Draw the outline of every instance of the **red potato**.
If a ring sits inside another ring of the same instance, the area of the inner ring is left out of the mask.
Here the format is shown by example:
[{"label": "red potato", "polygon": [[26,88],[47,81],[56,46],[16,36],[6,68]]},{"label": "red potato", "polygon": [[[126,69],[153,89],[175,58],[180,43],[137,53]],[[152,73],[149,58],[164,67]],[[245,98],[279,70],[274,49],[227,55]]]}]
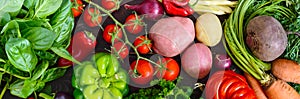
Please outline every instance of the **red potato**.
[{"label": "red potato", "polygon": [[191,19],[182,17],[167,17],[169,18],[164,18],[157,21],[151,28],[149,32],[150,38],[151,39],[153,40],[153,50],[157,53],[166,57],[171,57],[175,56],[179,54],[185,49],[194,41],[195,35],[195,31],[193,22]]},{"label": "red potato", "polygon": [[187,48],[186,50],[181,57],[181,63],[183,68],[185,72],[194,78],[199,79],[201,79],[205,77],[210,71],[212,67],[212,54],[209,48],[203,44],[201,43],[196,43]]}]

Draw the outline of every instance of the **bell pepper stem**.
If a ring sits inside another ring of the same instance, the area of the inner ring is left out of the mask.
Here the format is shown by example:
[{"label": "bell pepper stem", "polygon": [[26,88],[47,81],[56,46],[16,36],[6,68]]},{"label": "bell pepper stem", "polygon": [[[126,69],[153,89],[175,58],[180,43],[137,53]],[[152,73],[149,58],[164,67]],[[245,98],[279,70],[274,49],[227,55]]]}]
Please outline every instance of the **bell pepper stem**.
[{"label": "bell pepper stem", "polygon": [[44,93],[40,93],[39,96],[40,97],[44,98],[45,99],[54,99],[54,96],[51,96]]}]

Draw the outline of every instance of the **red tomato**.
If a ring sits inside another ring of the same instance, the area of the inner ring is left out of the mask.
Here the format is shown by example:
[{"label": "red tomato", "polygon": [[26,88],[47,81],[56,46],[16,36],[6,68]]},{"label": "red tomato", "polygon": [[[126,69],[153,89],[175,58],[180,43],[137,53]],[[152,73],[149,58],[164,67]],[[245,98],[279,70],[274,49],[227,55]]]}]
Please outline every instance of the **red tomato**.
[{"label": "red tomato", "polygon": [[142,31],[144,27],[142,26],[144,26],[144,22],[143,21],[140,17],[141,16],[137,16],[134,14],[132,14],[128,16],[125,21],[125,26],[126,24],[125,28],[126,30],[133,34],[137,34]]},{"label": "red tomato", "polygon": [[[114,45],[114,47],[118,53],[121,58],[123,59],[128,56],[129,52],[128,47],[122,42],[115,42]],[[114,50],[111,52],[116,52]]]},{"label": "red tomato", "polygon": [[101,0],[101,3],[102,7],[106,9],[106,10],[110,10],[116,7],[117,3],[121,3],[120,2],[119,0]]},{"label": "red tomato", "polygon": [[76,2],[73,1],[75,0],[71,0],[72,4],[72,8],[71,8],[73,16],[75,17],[79,17],[77,16],[81,15],[82,11],[83,13],[83,8],[84,6],[82,2],[82,0],[76,0]]},{"label": "red tomato", "polygon": [[122,33],[121,28],[120,28],[114,24],[110,24],[106,26],[103,32],[103,38],[106,42],[111,43],[112,38],[114,37],[116,39],[113,41],[117,42],[118,41],[117,37],[120,38],[122,38]]},{"label": "red tomato", "polygon": [[[131,76],[130,77],[133,82],[140,85],[145,85],[147,84],[152,80],[154,71],[153,67],[148,61],[144,60],[138,60],[138,63],[136,69],[137,73],[135,74],[139,75],[137,77]],[[131,66],[129,73],[131,74],[129,75],[134,75],[133,72],[137,61],[135,61],[131,63],[130,68]]]},{"label": "red tomato", "polygon": [[152,44],[151,40],[150,40],[144,36],[139,36],[139,38],[138,36],[134,42],[134,46],[137,47],[138,52],[142,54],[146,54],[150,52],[152,45]]},{"label": "red tomato", "polygon": [[166,67],[162,68],[158,68],[156,69],[160,69],[162,70],[158,70],[157,75],[156,73],[157,78],[162,78],[166,80],[172,81],[176,79],[179,74],[180,70],[178,63],[173,59],[171,58],[164,58],[162,59],[156,63],[161,64]]},{"label": "red tomato", "polygon": [[101,23],[102,19],[101,13],[98,9],[92,8],[87,9],[89,10],[84,11],[84,21],[88,26],[93,27],[97,26]]}]

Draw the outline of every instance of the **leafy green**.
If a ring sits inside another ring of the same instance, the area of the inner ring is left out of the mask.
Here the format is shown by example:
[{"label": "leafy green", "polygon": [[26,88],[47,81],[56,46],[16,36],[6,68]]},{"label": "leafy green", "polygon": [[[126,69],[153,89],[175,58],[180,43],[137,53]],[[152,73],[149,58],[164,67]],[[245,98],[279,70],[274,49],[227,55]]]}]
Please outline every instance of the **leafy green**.
[{"label": "leafy green", "polygon": [[21,8],[23,4],[24,0],[0,0],[0,6],[1,4],[0,8],[0,12],[15,12],[21,9]]},{"label": "leafy green", "polygon": [[5,50],[9,60],[13,66],[23,71],[30,72],[35,68],[38,61],[36,54],[35,56],[33,49],[32,51],[32,46],[30,42],[26,39],[22,38],[10,38],[5,45]]},{"label": "leafy green", "polygon": [[[66,71],[66,68],[52,68],[56,63],[57,59],[62,56],[77,62],[74,63],[79,63],[70,55],[66,49],[70,43],[71,35],[74,25],[74,19],[71,10],[71,0],[0,0],[0,55],[0,83],[5,82],[5,87],[1,89],[1,93],[5,93],[6,89],[10,89],[11,94],[21,98],[26,98],[34,92],[38,92],[43,91],[46,83],[54,80],[64,75]],[[3,94],[0,94],[0,99],[3,98]]]},{"label": "leafy green", "polygon": [[[143,99],[141,98],[150,99],[160,99],[164,98],[171,99],[189,99],[191,94],[193,90],[189,87],[185,86],[180,86],[182,87],[176,86],[176,84],[174,82],[165,80],[166,79],[161,79],[159,80],[154,80],[149,84],[153,85],[158,84],[158,87],[154,87],[145,89],[140,89],[137,93],[133,93],[131,94],[127,97],[124,98],[127,99]],[[177,84],[179,81],[179,79],[177,79]]]},{"label": "leafy green", "polygon": [[25,0],[24,2],[24,6],[28,9],[32,8],[32,6],[33,8],[35,4],[35,0]]},{"label": "leafy green", "polygon": [[55,33],[45,28],[39,27],[30,27],[32,28],[28,28],[22,31],[23,32],[25,33],[22,33],[23,37],[29,40],[32,44],[34,49],[41,50],[48,50],[52,45],[55,39],[56,35]]},{"label": "leafy green", "polygon": [[42,75],[41,80],[45,82],[48,82],[56,79],[62,77],[65,73],[67,69],[66,68],[62,68],[56,67],[57,68],[53,68],[49,69]]},{"label": "leafy green", "polygon": [[81,64],[81,63],[71,56],[69,52],[65,49],[61,47],[53,47],[49,49],[53,50],[52,51],[61,57],[66,58],[64,59],[70,60],[76,63],[77,64]]},{"label": "leafy green", "polygon": [[18,23],[21,31],[22,30],[29,28],[36,27],[41,27],[46,28],[50,30],[52,30],[52,26],[49,24],[48,20],[44,19],[16,19],[16,20]]},{"label": "leafy green", "polygon": [[33,72],[33,78],[32,76],[31,80],[37,80],[40,76],[41,78],[41,75],[45,73],[45,72],[48,68],[49,66],[49,62],[47,61],[42,61],[42,64],[41,62]]},{"label": "leafy green", "polygon": [[3,27],[3,28],[0,33],[3,34],[3,33],[10,34],[16,34],[20,33],[19,26],[19,24],[14,20],[10,21]]},{"label": "leafy green", "polygon": [[61,8],[58,9],[57,13],[55,13],[51,18],[51,22],[49,23],[53,26],[53,30],[56,34],[57,32],[57,38],[55,39],[54,46],[60,46],[67,47],[69,44],[71,36],[71,33],[73,29],[74,25],[74,21],[73,14],[69,11],[67,10],[71,9],[71,2],[64,2],[61,4]]},{"label": "leafy green", "polygon": [[41,18],[45,18],[45,17],[50,15],[54,13],[60,6],[62,2],[62,0],[36,0],[35,10],[35,14],[34,16]]},{"label": "leafy green", "polygon": [[26,98],[34,92],[34,87],[33,89],[34,85],[35,87],[36,81],[26,80],[18,80],[16,81],[11,84],[9,90],[10,88],[10,92],[13,96],[14,95],[18,96],[22,98]]},{"label": "leafy green", "polygon": [[9,14],[10,13],[5,12],[1,12],[0,10],[0,27],[3,26],[11,20],[11,18]]}]

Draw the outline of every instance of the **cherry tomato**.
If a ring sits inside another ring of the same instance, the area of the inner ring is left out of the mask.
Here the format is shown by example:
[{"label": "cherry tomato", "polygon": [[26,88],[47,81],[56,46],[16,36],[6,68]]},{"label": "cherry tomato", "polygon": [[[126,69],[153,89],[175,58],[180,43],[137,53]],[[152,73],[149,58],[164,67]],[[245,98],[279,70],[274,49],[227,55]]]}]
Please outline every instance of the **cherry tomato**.
[{"label": "cherry tomato", "polygon": [[161,64],[165,67],[161,68],[156,68],[158,69],[159,69],[159,70],[156,75],[157,78],[162,78],[166,80],[172,81],[176,79],[179,74],[180,70],[178,63],[173,59],[171,58],[164,58],[162,59],[156,63]]},{"label": "cherry tomato", "polygon": [[[129,52],[128,47],[122,42],[115,42],[114,45],[114,47],[118,53],[121,58],[123,59],[128,56]],[[115,52],[114,49],[113,52]]]},{"label": "cherry tomato", "polygon": [[80,13],[82,13],[84,9],[83,10],[84,4],[83,6],[82,0],[76,0],[76,2],[73,1],[75,0],[71,0],[72,4],[72,8],[71,8],[73,16],[75,17],[79,17],[78,16],[82,14]]},{"label": "cherry tomato", "polygon": [[133,34],[137,34],[141,32],[142,31],[144,27],[143,27],[145,23],[143,21],[140,17],[141,16],[134,15],[136,14],[132,14],[128,16],[125,21],[125,26],[126,24],[125,28],[127,31]]},{"label": "cherry tomato", "polygon": [[[130,77],[133,82],[140,85],[145,85],[147,84],[152,80],[154,71],[153,67],[148,61],[144,60],[138,60],[138,63],[136,69],[137,73],[133,74],[135,66],[137,61],[132,62],[130,66],[131,67],[129,73],[131,76]],[[135,75],[137,76],[132,76]]]},{"label": "cherry tomato", "polygon": [[97,9],[93,8],[89,8],[88,10],[84,11],[84,21],[88,26],[93,27],[98,26],[102,21],[102,16],[101,12]]},{"label": "cherry tomato", "polygon": [[114,24],[110,24],[106,26],[103,32],[103,38],[106,42],[111,43],[113,37],[114,38],[115,38],[114,42],[117,42],[118,41],[117,37],[120,38],[122,38],[122,33],[121,28],[120,28]]},{"label": "cherry tomato", "polygon": [[120,4],[120,1],[118,0],[101,0],[101,3],[102,7],[106,9],[106,10],[110,10],[116,7],[119,2]]},{"label": "cherry tomato", "polygon": [[138,36],[134,42],[134,46],[137,47],[138,52],[142,54],[146,54],[150,52],[152,45],[151,39],[150,41],[147,37],[143,36],[139,36],[139,38]]}]

